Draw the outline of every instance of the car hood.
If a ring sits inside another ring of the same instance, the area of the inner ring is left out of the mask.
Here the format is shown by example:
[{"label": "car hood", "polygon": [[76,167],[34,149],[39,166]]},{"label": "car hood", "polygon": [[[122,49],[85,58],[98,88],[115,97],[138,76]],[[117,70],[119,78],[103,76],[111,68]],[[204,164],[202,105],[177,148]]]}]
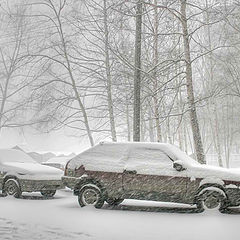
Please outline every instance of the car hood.
[{"label": "car hood", "polygon": [[220,180],[235,181],[240,182],[240,169],[238,168],[231,168],[227,169],[227,168],[213,166],[207,165],[195,164],[197,165],[192,165],[192,166],[187,168],[187,175],[188,173],[189,177],[202,178],[206,178],[208,177],[222,179]]},{"label": "car hood", "polygon": [[35,175],[48,175],[59,176],[63,175],[63,172],[61,170],[51,167],[43,165],[36,163],[27,163],[11,162],[7,162],[9,163],[4,163],[4,166],[8,168],[12,171],[16,171],[24,174]]}]

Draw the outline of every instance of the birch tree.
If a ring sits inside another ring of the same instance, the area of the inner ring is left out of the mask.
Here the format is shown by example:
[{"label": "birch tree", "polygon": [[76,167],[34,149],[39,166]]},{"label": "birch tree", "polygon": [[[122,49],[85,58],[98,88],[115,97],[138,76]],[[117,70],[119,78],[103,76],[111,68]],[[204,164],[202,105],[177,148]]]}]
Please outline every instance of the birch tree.
[{"label": "birch tree", "polygon": [[133,141],[140,141],[141,111],[141,99],[140,95],[141,91],[141,48],[142,22],[142,0],[138,0],[136,7],[136,22],[135,43],[135,62],[134,67],[135,65],[134,74],[134,107],[133,126]]}]

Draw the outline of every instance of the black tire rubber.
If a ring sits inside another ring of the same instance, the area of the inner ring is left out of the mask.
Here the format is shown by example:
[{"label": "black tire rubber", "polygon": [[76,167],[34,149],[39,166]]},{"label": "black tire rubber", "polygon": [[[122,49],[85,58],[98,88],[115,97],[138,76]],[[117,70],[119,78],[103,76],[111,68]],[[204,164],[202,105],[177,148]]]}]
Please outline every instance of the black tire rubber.
[{"label": "black tire rubber", "polygon": [[2,192],[0,195],[0,197],[6,197],[7,195],[4,191],[3,189]]},{"label": "black tire rubber", "polygon": [[123,199],[112,199],[110,198],[106,200],[107,203],[112,206],[117,206],[123,202],[125,200]]},{"label": "black tire rubber", "polygon": [[14,196],[16,198],[20,198],[21,194],[22,194],[19,183],[18,182],[16,179],[11,178],[9,179],[4,183],[3,194],[10,195],[10,196]]},{"label": "black tire rubber", "polygon": [[56,190],[44,190],[40,192],[42,196],[47,197],[52,197],[56,194]]},{"label": "black tire rubber", "polygon": [[103,206],[104,202],[103,194],[102,193],[100,189],[96,186],[97,187],[93,186],[83,186],[81,190],[79,192],[78,197],[78,201],[80,206],[83,207],[87,206],[83,199],[83,194],[88,190],[92,191],[93,193],[94,191],[97,197],[97,202],[93,204],[95,208],[101,208]]},{"label": "black tire rubber", "polygon": [[[226,200],[219,192],[215,191],[207,191],[205,195],[203,198],[198,200],[196,204],[199,212],[203,212],[205,211],[204,204],[206,208],[206,203],[205,202],[209,197],[213,197],[217,200],[219,205],[215,208],[217,208],[219,212],[224,213],[226,211],[227,207]],[[206,209],[210,209],[212,208],[208,208]]]}]

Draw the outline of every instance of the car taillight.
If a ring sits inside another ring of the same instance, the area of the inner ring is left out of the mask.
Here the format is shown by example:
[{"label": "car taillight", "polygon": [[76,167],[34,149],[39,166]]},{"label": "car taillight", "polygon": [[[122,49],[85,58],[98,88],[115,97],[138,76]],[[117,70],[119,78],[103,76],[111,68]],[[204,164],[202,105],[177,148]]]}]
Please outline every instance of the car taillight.
[{"label": "car taillight", "polygon": [[64,175],[67,176],[68,174],[68,165],[70,161],[71,160],[69,160],[66,165],[64,171]]}]

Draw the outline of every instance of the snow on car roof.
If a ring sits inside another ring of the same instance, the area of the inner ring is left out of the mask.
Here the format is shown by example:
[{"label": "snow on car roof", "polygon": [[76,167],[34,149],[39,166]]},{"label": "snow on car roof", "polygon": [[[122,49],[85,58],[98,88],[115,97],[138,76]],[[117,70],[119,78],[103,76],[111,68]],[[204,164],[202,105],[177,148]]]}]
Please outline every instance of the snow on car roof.
[{"label": "snow on car roof", "polygon": [[14,149],[0,149],[0,162],[20,162],[35,163],[35,161],[27,154],[22,151]]},{"label": "snow on car roof", "polygon": [[180,160],[189,164],[194,164],[194,165],[198,164],[196,161],[189,157],[189,156],[173,145],[165,143],[159,143],[137,142],[102,142],[97,145],[81,153],[72,159],[70,161],[68,166],[71,168],[77,168],[84,164],[84,166],[95,170],[103,166],[99,166],[104,164],[104,166],[109,165],[109,168],[111,168],[110,166],[117,163],[122,163],[119,167],[119,171],[123,166],[123,161],[127,158],[126,153],[133,148],[137,151],[137,148],[141,149],[145,148],[147,151],[151,149],[157,149],[163,152],[169,156],[173,161]]},{"label": "snow on car roof", "polygon": [[100,145],[102,144],[103,145],[129,145],[131,149],[131,147],[137,148],[136,147],[141,147],[152,149],[158,149],[162,151],[168,155],[173,161],[180,160],[192,164],[197,164],[199,163],[190,157],[184,152],[174,145],[167,143],[146,142],[101,142]]}]

